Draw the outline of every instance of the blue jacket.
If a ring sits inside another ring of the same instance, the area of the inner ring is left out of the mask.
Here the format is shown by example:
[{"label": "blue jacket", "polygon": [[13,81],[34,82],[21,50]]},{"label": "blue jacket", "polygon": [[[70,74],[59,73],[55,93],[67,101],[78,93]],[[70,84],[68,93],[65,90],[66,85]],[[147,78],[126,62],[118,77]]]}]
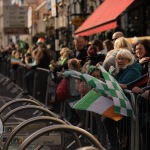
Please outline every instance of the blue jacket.
[{"label": "blue jacket", "polygon": [[133,64],[129,66],[125,69],[120,70],[119,73],[118,72],[115,76],[115,79],[119,82],[117,83],[125,84],[129,83],[134,80],[140,77],[141,77],[141,73],[142,69],[141,65],[135,62],[134,64],[133,62]]}]

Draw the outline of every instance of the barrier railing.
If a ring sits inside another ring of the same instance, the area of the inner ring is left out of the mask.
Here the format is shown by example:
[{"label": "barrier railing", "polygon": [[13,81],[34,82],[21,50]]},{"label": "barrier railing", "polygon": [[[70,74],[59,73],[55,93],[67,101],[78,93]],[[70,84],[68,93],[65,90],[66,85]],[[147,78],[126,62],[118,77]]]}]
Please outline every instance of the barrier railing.
[{"label": "barrier railing", "polygon": [[24,67],[26,66],[20,65],[19,64],[17,71],[18,76],[17,74],[16,77],[16,84],[24,90],[25,90],[25,78],[24,80],[25,76],[25,74],[29,71]]},{"label": "barrier railing", "polygon": [[135,136],[135,149],[138,150],[144,149],[145,150],[149,150],[150,148],[150,141],[149,143],[150,139],[150,102],[149,100],[145,100],[141,95],[138,95],[136,101],[136,122],[135,131],[136,129]]},{"label": "barrier railing", "polygon": [[1,70],[0,68],[1,73],[7,77],[10,77],[10,72],[11,66],[10,62],[7,61],[3,59],[1,61],[1,66],[0,64],[1,68]]},{"label": "barrier railing", "polygon": [[[128,119],[122,122],[124,123],[120,125],[117,125],[117,130],[117,132],[119,127],[124,132],[122,133],[128,135],[121,138],[123,139],[117,139],[119,143],[120,144],[127,150],[138,150],[142,149],[146,150],[150,149],[149,146],[149,142],[148,140],[150,136],[149,131],[149,111],[148,106],[149,108],[149,102],[145,103],[147,102],[141,104],[141,100],[139,100],[139,95],[136,99],[134,94],[131,91],[127,90],[124,91],[128,98],[130,99],[132,107],[135,113],[135,117],[130,119],[126,117],[124,117]],[[38,100],[45,104],[46,106],[48,105],[50,100],[55,98],[55,90],[57,86],[53,81],[51,72],[47,69],[37,68],[34,76],[33,97]],[[16,84],[23,89],[25,89],[25,81],[24,76],[27,71],[24,66],[20,66],[17,68],[17,72],[16,72],[19,76],[14,75],[15,81]],[[2,61],[0,66],[1,66],[0,70],[3,75],[9,77],[10,77],[10,70],[11,66],[9,62],[3,61]],[[86,118],[86,124],[91,124],[86,126],[86,130],[89,130],[92,134],[94,129],[93,126],[93,117],[91,114],[87,113]],[[63,105],[63,111],[66,112],[65,107],[65,105]],[[112,134],[116,132],[116,131],[112,131]],[[118,150],[121,148],[118,145]]]},{"label": "barrier railing", "polygon": [[47,91],[48,79],[50,71],[46,69],[41,68],[37,68],[35,73],[34,78],[33,97],[42,102],[43,103],[45,103],[47,96]]}]

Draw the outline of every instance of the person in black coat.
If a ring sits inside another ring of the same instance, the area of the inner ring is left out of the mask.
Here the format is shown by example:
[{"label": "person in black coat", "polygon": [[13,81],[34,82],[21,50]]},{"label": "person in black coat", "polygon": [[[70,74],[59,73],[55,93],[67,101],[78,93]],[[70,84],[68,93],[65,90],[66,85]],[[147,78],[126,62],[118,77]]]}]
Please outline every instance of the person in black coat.
[{"label": "person in black coat", "polygon": [[74,52],[74,58],[76,58],[81,61],[80,64],[81,62],[81,66],[83,66],[86,60],[87,52],[86,43],[84,37],[80,37],[82,36],[78,37],[75,37],[74,42],[75,49],[73,50]]}]

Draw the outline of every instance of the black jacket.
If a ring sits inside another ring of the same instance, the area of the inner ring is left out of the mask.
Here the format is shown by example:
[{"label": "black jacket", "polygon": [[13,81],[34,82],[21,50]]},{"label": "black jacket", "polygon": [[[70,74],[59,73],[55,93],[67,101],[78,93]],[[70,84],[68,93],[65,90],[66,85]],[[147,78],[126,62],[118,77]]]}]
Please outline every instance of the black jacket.
[{"label": "black jacket", "polygon": [[83,66],[86,60],[87,54],[87,49],[86,48],[82,48],[84,49],[80,50],[78,56],[76,56],[77,51],[75,49],[74,52],[74,58],[76,58],[80,60],[81,60],[81,66]]}]

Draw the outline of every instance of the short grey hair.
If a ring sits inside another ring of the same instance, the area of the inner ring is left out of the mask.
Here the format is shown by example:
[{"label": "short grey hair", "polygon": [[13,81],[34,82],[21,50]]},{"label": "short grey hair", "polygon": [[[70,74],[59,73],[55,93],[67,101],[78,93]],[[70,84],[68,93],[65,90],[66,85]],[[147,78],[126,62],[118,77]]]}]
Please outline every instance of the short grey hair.
[{"label": "short grey hair", "polygon": [[[117,52],[116,59],[120,56],[120,55],[128,59],[129,61],[129,62],[124,68],[124,69],[128,67],[127,66],[131,65],[135,62],[135,58],[133,54],[127,49],[121,49],[123,48],[119,49],[118,54]],[[116,62],[116,68],[118,66]]]}]

